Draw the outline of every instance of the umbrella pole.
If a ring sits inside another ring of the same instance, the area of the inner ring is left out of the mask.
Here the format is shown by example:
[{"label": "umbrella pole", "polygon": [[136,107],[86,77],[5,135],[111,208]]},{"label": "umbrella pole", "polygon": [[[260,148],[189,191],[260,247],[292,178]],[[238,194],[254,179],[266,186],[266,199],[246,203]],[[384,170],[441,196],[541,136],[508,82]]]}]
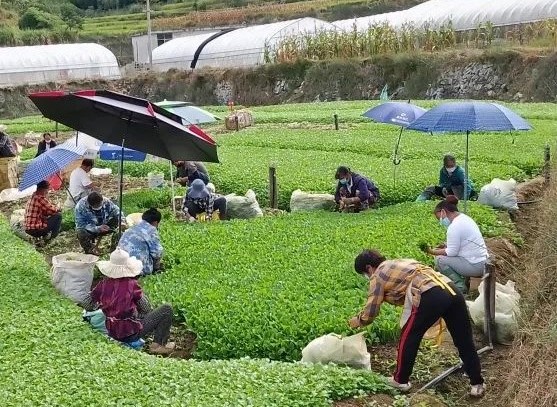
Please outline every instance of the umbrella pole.
[{"label": "umbrella pole", "polygon": [[171,160],[169,160],[170,167],[170,171],[171,191],[171,198],[172,204],[173,214],[176,215],[176,206],[174,197],[175,195],[174,183],[173,176],[173,165]]},{"label": "umbrella pole", "polygon": [[119,189],[119,221],[118,240],[119,240],[122,234],[122,215],[123,193],[123,173],[124,167],[123,169],[124,159],[124,149],[125,139],[123,139],[122,143],[120,163],[120,171],[119,178],[120,176]]},{"label": "umbrella pole", "polygon": [[71,193],[67,185],[65,184],[63,179],[61,178],[59,173],[56,173],[57,176],[60,180],[64,188],[68,193],[68,194],[71,198],[75,205],[77,203],[75,199]]},{"label": "umbrella pole", "polygon": [[470,131],[467,131],[466,136],[466,147],[465,166],[465,170],[464,191],[464,213],[467,214],[467,206],[469,195],[468,187],[469,171],[468,160],[469,162],[469,137]]},{"label": "umbrella pole", "polygon": [[401,126],[400,132],[398,138],[395,148],[393,159],[393,188],[396,188],[396,175],[397,167],[400,163],[400,161],[398,158],[398,151],[400,144],[401,138],[403,131],[404,128]]}]

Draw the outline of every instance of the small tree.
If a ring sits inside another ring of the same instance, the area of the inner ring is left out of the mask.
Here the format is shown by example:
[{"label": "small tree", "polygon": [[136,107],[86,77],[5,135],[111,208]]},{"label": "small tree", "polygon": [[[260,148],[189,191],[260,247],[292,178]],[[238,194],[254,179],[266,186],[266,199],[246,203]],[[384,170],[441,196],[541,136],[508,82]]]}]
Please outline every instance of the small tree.
[{"label": "small tree", "polygon": [[52,29],[59,18],[54,15],[41,10],[35,7],[30,7],[21,17],[19,21],[19,29]]},{"label": "small tree", "polygon": [[62,20],[67,26],[69,30],[75,30],[77,31],[83,29],[83,20],[82,11],[72,4],[66,3],[61,6],[60,11],[61,16]]}]

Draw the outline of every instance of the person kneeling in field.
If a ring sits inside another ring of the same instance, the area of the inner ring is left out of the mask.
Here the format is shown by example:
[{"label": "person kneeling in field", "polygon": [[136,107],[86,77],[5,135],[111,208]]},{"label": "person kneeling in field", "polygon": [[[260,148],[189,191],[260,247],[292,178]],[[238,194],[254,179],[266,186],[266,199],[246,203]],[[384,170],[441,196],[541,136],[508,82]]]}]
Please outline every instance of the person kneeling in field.
[{"label": "person kneeling in field", "polygon": [[407,259],[388,260],[376,250],[365,250],[355,258],[355,271],[369,279],[369,297],[363,310],[356,316],[349,320],[349,326],[354,329],[371,324],[380,311],[381,304],[385,302],[399,306],[404,305],[405,310],[412,310],[402,328],[398,351],[397,364],[395,374],[389,381],[392,386],[404,392],[410,390],[411,386],[409,381],[421,340],[428,329],[441,318],[443,318],[457,348],[466,373],[470,380],[471,385],[470,396],[481,397],[485,391],[480,362],[474,343],[469,313],[463,296],[448,278],[415,260]]},{"label": "person kneeling in field", "polygon": [[[117,239],[116,229],[118,228],[119,213],[120,209],[113,202],[96,192],[91,192],[89,195],[81,199],[77,204],[75,208],[75,217],[77,236],[80,244],[86,254],[100,255],[98,245],[101,237],[112,234],[111,251],[116,247]],[[125,219],[122,213],[122,221],[124,227],[125,225]]]},{"label": "person kneeling in field", "polygon": [[206,219],[211,221],[214,210],[219,210],[219,220],[226,220],[226,197],[217,197],[217,195],[209,190],[202,180],[196,179],[191,184],[184,197],[183,206],[182,210],[186,218],[189,222],[194,222],[197,215],[206,212]]},{"label": "person kneeling in field", "polygon": [[352,172],[348,167],[340,166],[336,172],[335,177],[338,181],[335,194],[335,201],[338,205],[339,211],[348,211],[352,209],[356,212],[367,209],[377,203],[380,198],[380,191],[372,181],[361,175]]},{"label": "person kneeling in field", "polygon": [[162,266],[161,261],[163,250],[158,230],[162,217],[161,213],[156,208],[151,208],[143,213],[141,222],[127,230],[123,233],[118,246],[127,252],[132,256],[138,258],[143,264],[142,274],[147,275],[162,271]]},{"label": "person kneeling in field", "polygon": [[58,207],[50,202],[47,197],[50,187],[49,181],[42,181],[37,184],[37,189],[28,202],[26,207],[24,225],[26,233],[35,238],[44,238],[50,240],[58,236],[61,229],[62,216]]},{"label": "person kneeling in field", "polygon": [[438,186],[429,186],[419,195],[416,201],[424,201],[432,199],[434,197],[444,198],[450,195],[454,195],[459,199],[464,199],[466,194],[469,200],[477,195],[470,179],[466,175],[464,169],[456,164],[456,160],[454,156],[448,154],[443,157],[443,166],[440,171]]},{"label": "person kneeling in field", "polygon": [[130,256],[127,252],[119,248],[110,255],[110,261],[98,261],[97,266],[105,278],[97,284],[93,290],[84,298],[80,304],[86,311],[92,311],[100,307],[106,317],[105,324],[110,337],[124,343],[132,343],[153,333],[154,333],[154,340],[149,349],[151,353],[160,354],[171,354],[175,348],[175,343],[168,342],[172,320],[173,310],[171,306],[166,304],[153,310],[136,279],[141,273],[143,266],[140,260]]}]

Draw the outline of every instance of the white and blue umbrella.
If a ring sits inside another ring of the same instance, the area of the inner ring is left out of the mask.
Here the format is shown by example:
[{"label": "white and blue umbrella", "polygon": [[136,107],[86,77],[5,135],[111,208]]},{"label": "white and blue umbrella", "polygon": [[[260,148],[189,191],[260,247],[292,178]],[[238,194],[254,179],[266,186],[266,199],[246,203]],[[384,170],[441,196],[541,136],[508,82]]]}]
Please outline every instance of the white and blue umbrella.
[{"label": "white and blue umbrella", "polygon": [[400,127],[400,131],[395,146],[393,157],[393,162],[394,166],[393,171],[393,181],[396,187],[396,166],[400,164],[401,160],[398,154],[401,139],[404,128],[408,127],[413,122],[420,117],[426,112],[426,109],[420,107],[413,104],[409,102],[386,102],[372,108],[363,113],[363,116],[371,119],[377,122],[382,123],[395,125]]},{"label": "white and blue umbrella", "polygon": [[[529,130],[533,128],[527,121],[511,110],[499,104],[490,102],[468,101],[464,102],[446,102],[428,111],[406,128],[430,133],[443,132],[466,132],[465,176],[468,177],[469,145],[469,135],[471,131],[492,132],[497,132],[517,130]],[[466,202],[468,198],[469,191],[465,191],[465,195],[464,210],[466,211]]]},{"label": "white and blue umbrella", "polygon": [[83,157],[87,149],[81,145],[76,146],[71,143],[66,142],[46,151],[42,154],[31,161],[25,170],[20,184],[18,190],[22,191],[40,182],[49,178],[53,175],[61,171],[74,161]]}]

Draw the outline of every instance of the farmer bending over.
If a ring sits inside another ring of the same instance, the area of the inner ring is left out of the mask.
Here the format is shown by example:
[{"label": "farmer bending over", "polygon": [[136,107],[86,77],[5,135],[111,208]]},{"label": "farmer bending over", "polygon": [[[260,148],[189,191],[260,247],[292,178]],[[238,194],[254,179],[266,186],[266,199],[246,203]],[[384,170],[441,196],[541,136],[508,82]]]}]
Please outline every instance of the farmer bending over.
[{"label": "farmer bending over", "polygon": [[174,343],[168,342],[172,320],[173,311],[171,306],[165,304],[154,310],[137,282],[136,277],[140,275],[143,266],[140,260],[130,256],[127,252],[118,248],[110,255],[110,261],[97,261],[97,266],[103,275],[107,277],[98,283],[92,291],[84,299],[80,305],[88,311],[100,308],[106,316],[106,326],[109,336],[121,342],[132,343],[153,333],[154,333],[154,340],[150,347],[150,352],[158,354],[171,354],[175,347]]},{"label": "farmer bending over", "polygon": [[48,240],[53,239],[58,236],[61,228],[62,216],[58,207],[52,203],[47,198],[50,187],[49,181],[42,181],[37,184],[37,189],[27,204],[25,212],[25,230],[27,234],[38,239],[44,237]]},{"label": "farmer bending over", "polygon": [[336,172],[335,177],[338,181],[335,194],[335,200],[338,205],[340,211],[347,211],[351,209],[358,211],[367,209],[374,204],[380,199],[380,195],[379,190],[373,182],[365,177],[356,173],[351,172],[350,168],[343,166],[339,166]]},{"label": "farmer bending over", "polygon": [[182,209],[187,221],[194,222],[197,215],[205,212],[207,220],[212,220],[213,211],[219,210],[219,217],[222,221],[226,219],[226,201],[225,197],[219,197],[214,193],[210,192],[202,180],[197,179],[192,182],[185,195]]},{"label": "farmer bending over", "polygon": [[202,162],[182,161],[175,161],[174,164],[177,168],[176,178],[176,182],[183,186],[191,185],[192,182],[197,179],[201,179],[206,186],[210,181],[209,175],[206,168]]},{"label": "farmer bending over", "polygon": [[447,227],[447,234],[446,243],[432,249],[424,247],[424,251],[429,254],[435,256],[435,266],[437,270],[452,280],[462,293],[467,293],[466,277],[482,277],[488,257],[487,247],[478,226],[472,218],[458,211],[458,198],[449,195],[445,200],[441,201],[434,210],[434,214],[442,226]]},{"label": "farmer bending over", "polygon": [[146,275],[162,271],[161,259],[163,253],[163,249],[158,231],[158,228],[162,218],[161,214],[156,208],[151,208],[143,213],[141,222],[127,230],[123,234],[118,245],[122,249],[141,261],[143,265],[142,274]]},{"label": "farmer bending over", "polygon": [[[77,204],[75,208],[75,218],[77,234],[79,242],[86,254],[100,255],[98,245],[102,236],[112,234],[111,251],[116,247],[117,233],[115,233],[118,226],[120,208],[108,199],[104,198],[97,192],[91,192],[89,195],[81,199]],[[125,219],[122,213],[122,218],[123,226],[125,226]]]},{"label": "farmer bending over", "polygon": [[443,159],[443,166],[440,171],[439,180],[439,186],[429,186],[418,196],[417,201],[423,201],[430,200],[433,196],[444,198],[449,195],[454,195],[459,199],[464,199],[465,195],[465,178],[468,199],[472,198],[476,196],[472,182],[466,175],[463,168],[457,165],[455,157],[449,154],[446,154]]},{"label": "farmer bending over", "polygon": [[355,258],[355,271],[369,280],[369,297],[363,310],[356,316],[349,320],[349,324],[352,329],[369,325],[379,313],[381,304],[385,302],[412,310],[404,323],[398,348],[397,364],[394,376],[388,380],[392,386],[404,392],[409,391],[411,387],[409,380],[421,340],[428,329],[442,317],[445,321],[448,329],[458,350],[465,371],[470,380],[471,385],[470,396],[481,397],[485,391],[480,362],[474,343],[470,319],[464,297],[449,279],[415,260],[407,259],[386,260],[377,250],[365,250]]}]

